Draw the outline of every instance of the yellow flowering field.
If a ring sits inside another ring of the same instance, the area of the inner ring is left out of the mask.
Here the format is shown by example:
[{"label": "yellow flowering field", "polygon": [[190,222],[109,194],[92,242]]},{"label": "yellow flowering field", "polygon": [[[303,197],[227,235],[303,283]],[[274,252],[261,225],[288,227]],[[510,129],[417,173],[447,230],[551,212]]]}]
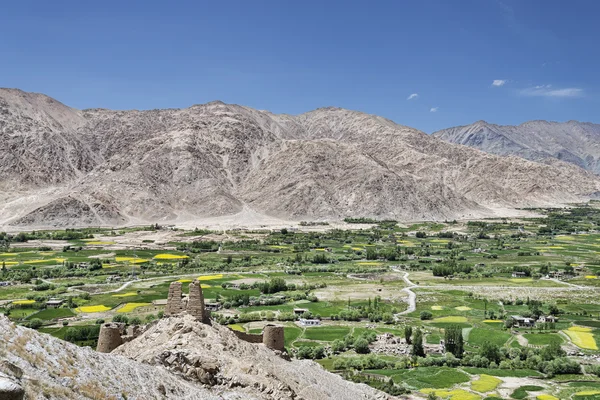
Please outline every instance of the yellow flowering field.
[{"label": "yellow flowering field", "polygon": [[223,278],[223,274],[217,274],[215,275],[207,275],[201,276],[197,278],[199,281],[210,280],[220,279]]},{"label": "yellow flowering field", "polygon": [[242,332],[246,332],[246,331],[241,325],[237,324],[231,324],[233,325],[228,325],[229,328],[236,331]]},{"label": "yellow flowering field", "polygon": [[443,310],[444,308],[443,306],[435,305],[430,307],[432,308],[430,309],[437,311]]},{"label": "yellow flowering field", "polygon": [[556,397],[548,394],[541,394],[536,397],[537,399],[538,400],[558,400],[560,399]]},{"label": "yellow flowering field", "polygon": [[134,310],[139,307],[150,305],[150,303],[126,303],[125,305],[118,310],[117,311],[117,312],[122,313],[130,312]]},{"label": "yellow flowering field", "polygon": [[117,298],[128,297],[135,296],[138,294],[135,292],[129,292],[125,293],[112,295],[112,297],[119,297]]},{"label": "yellow flowering field", "polygon": [[55,260],[47,259],[40,259],[38,260],[31,260],[23,261],[24,264],[32,264],[45,263],[50,262]]},{"label": "yellow flowering field", "polygon": [[177,282],[186,283],[190,283],[193,281],[190,279],[180,279],[178,280],[177,281]]},{"label": "yellow flowering field", "polygon": [[502,380],[493,376],[488,375],[484,374],[481,374],[478,380],[471,382],[471,388],[476,391],[481,393],[485,393],[494,390],[502,381]]},{"label": "yellow flowering field", "polygon": [[18,262],[12,261],[1,261],[0,264],[1,265],[3,264],[7,266],[16,265],[18,264]]},{"label": "yellow flowering field", "polygon": [[480,396],[465,390],[461,389],[450,390],[428,389],[422,389],[421,392],[425,394],[433,393],[437,396],[447,400],[480,400],[481,398]]},{"label": "yellow flowering field", "polygon": [[186,255],[178,255],[166,253],[162,253],[155,256],[154,255],[154,259],[165,260],[172,260],[185,259],[190,257]]},{"label": "yellow flowering field", "polygon": [[111,308],[107,307],[103,305],[97,305],[93,306],[84,306],[76,308],[75,311],[82,313],[92,313],[109,311]]},{"label": "yellow flowering field", "polygon": [[382,264],[379,262],[372,262],[364,261],[361,261],[357,262],[357,264],[365,266],[378,266]]},{"label": "yellow flowering field", "polygon": [[587,275],[586,274],[585,279],[597,279],[597,276],[595,275]]},{"label": "yellow flowering field", "polygon": [[586,390],[588,391],[583,391],[575,393],[575,396],[592,396],[600,394],[600,391],[598,390]]},{"label": "yellow flowering field", "polygon": [[35,303],[35,300],[15,300],[17,301],[13,301],[12,304],[21,305],[30,305]]},{"label": "yellow flowering field", "polygon": [[467,322],[467,318],[462,316],[447,316],[445,317],[441,317],[433,319],[432,322],[449,323],[463,323]]},{"label": "yellow flowering field", "polygon": [[472,308],[465,306],[458,306],[460,307],[455,307],[456,310],[461,311],[468,311],[472,309]]},{"label": "yellow flowering field", "polygon": [[598,350],[597,345],[592,333],[592,329],[585,327],[574,326],[562,331],[568,335],[572,342],[577,346],[583,349]]},{"label": "yellow flowering field", "polygon": [[115,261],[118,262],[128,262],[132,264],[144,263],[149,261],[150,260],[140,258],[130,257],[115,257]]},{"label": "yellow flowering field", "polygon": [[486,319],[488,320],[483,320],[484,323],[503,323],[503,321],[501,320],[494,320]]}]

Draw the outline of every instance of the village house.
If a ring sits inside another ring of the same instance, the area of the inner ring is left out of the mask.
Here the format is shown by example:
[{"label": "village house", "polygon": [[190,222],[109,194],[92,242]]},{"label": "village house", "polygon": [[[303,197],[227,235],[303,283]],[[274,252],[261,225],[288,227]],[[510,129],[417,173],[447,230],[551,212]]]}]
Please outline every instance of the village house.
[{"label": "village house", "polygon": [[106,278],[106,283],[109,283],[119,281],[121,280],[121,277],[118,275],[111,275]]},{"label": "village house", "polygon": [[63,303],[64,305],[64,301],[65,300],[61,299],[52,298],[46,302],[46,307],[49,308],[59,308]]},{"label": "village house", "polygon": [[294,308],[293,313],[298,316],[305,314],[303,313],[308,313],[309,311],[308,309],[298,308]]},{"label": "village house", "polygon": [[12,285],[12,282],[10,281],[0,281],[0,287],[8,286]]},{"label": "village house", "polygon": [[317,326],[321,325],[321,321],[317,319],[306,319],[302,318],[300,319],[299,320],[299,324],[302,326]]},{"label": "village house", "polygon": [[524,278],[526,277],[526,273],[525,272],[515,271],[513,272],[512,273],[512,277],[515,278]]},{"label": "village house", "polygon": [[534,326],[536,322],[534,318],[531,318],[513,315],[511,318],[512,318],[513,322],[513,326],[521,328],[529,328]]},{"label": "village house", "polygon": [[543,315],[539,317],[538,322],[541,323],[556,323],[558,320],[558,318],[552,315],[545,316]]},{"label": "village house", "polygon": [[211,311],[218,311],[222,306],[220,302],[205,302],[205,309]]}]

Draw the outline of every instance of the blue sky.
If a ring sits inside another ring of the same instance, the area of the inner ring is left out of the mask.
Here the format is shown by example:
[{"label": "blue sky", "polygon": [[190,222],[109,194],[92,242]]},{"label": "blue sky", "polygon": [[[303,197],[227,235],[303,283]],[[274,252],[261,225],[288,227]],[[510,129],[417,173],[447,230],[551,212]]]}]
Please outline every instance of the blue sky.
[{"label": "blue sky", "polygon": [[495,123],[517,124],[531,119],[600,121],[599,27],[600,1],[517,0],[321,1],[235,1],[219,2],[197,1],[24,1],[3,3],[0,13],[0,87],[14,87],[47,94],[75,108],[147,109],[189,106],[218,99],[278,113],[299,114],[322,106],[337,106],[385,116],[399,123],[429,132],[482,119]]}]

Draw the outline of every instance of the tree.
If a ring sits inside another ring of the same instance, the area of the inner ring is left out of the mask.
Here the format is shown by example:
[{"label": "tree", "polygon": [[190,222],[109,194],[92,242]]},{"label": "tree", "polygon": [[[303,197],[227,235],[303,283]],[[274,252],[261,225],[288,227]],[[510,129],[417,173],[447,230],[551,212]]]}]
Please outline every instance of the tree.
[{"label": "tree", "polygon": [[312,350],[310,347],[306,346],[301,346],[297,353],[297,357],[301,359],[308,359],[312,357]]},{"label": "tree", "polygon": [[354,344],[354,350],[359,354],[367,354],[370,352],[369,345],[368,341],[364,338],[361,337],[356,340]]},{"label": "tree", "polygon": [[500,361],[500,352],[498,346],[490,342],[485,341],[487,342],[483,342],[481,349],[480,347],[479,355],[485,358],[491,362],[495,362],[497,365]]},{"label": "tree", "polygon": [[425,353],[423,345],[423,335],[421,330],[417,328],[413,336],[412,343],[411,355],[413,356],[420,357],[425,357]]},{"label": "tree", "polygon": [[426,233],[422,231],[418,231],[417,233],[416,231],[416,237],[419,238],[426,238],[427,236],[427,234]]},{"label": "tree", "polygon": [[127,324],[129,322],[129,318],[127,316],[123,315],[116,314],[112,319],[113,322],[119,322]]},{"label": "tree", "polygon": [[331,348],[331,350],[335,353],[340,353],[346,350],[344,349],[346,348],[344,342],[341,340],[337,339],[332,343]]},{"label": "tree", "polygon": [[464,351],[464,341],[462,333],[462,329],[457,325],[453,325],[446,328],[445,333],[445,345],[446,351],[452,354],[458,358],[462,358]]},{"label": "tree", "polygon": [[412,340],[411,340],[413,332],[412,326],[408,325],[404,327],[404,335],[406,343],[409,345],[412,343]]},{"label": "tree", "polygon": [[33,329],[37,329],[41,327],[43,323],[41,319],[35,318],[29,322],[29,328]]},{"label": "tree", "polygon": [[552,304],[550,305],[549,306],[549,312],[550,314],[555,316],[561,313],[560,312],[560,311],[556,304]]},{"label": "tree", "polygon": [[420,314],[420,319],[423,320],[431,320],[433,316],[431,312],[427,311],[422,311]]},{"label": "tree", "polygon": [[134,317],[130,319],[129,324],[132,325],[141,325],[142,322],[140,318],[138,317]]}]

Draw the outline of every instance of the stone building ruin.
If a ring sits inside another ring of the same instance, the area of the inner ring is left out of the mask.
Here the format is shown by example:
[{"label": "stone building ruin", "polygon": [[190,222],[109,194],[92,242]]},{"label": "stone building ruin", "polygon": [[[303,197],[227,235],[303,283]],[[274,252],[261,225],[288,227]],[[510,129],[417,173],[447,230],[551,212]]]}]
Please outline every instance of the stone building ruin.
[{"label": "stone building ruin", "polygon": [[[189,294],[187,298],[183,295],[181,282],[177,281],[170,284],[164,316],[167,317],[180,315],[185,313],[192,316],[197,320],[205,324],[211,324],[210,311],[206,309],[204,298],[200,282],[195,279],[189,286]],[[143,331],[142,327],[138,326],[131,326],[125,329],[125,324],[121,323],[112,322],[101,325],[97,348],[97,352],[109,353],[122,344],[127,342],[139,336]],[[262,334],[248,334],[244,332],[232,331],[238,338],[250,343],[262,343],[269,349],[285,352],[284,341],[284,327],[270,324],[264,327]]]},{"label": "stone building ruin", "polygon": [[130,341],[139,336],[143,331],[142,327],[135,325],[126,327],[124,323],[111,322],[102,324],[100,329],[97,347],[97,352],[109,353],[122,344]]}]

